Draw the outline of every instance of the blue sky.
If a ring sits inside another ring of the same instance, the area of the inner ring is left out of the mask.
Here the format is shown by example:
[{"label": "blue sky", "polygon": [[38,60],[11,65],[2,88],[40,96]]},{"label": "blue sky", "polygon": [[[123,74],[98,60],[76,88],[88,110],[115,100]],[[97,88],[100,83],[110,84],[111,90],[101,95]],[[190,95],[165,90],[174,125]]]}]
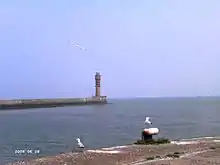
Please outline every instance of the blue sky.
[{"label": "blue sky", "polygon": [[[103,76],[102,85],[102,94],[111,97],[158,97],[220,95],[220,9],[220,0],[214,0],[139,0],[66,0],[62,1],[58,0],[1,0],[0,5],[0,72],[1,76],[0,87],[0,99],[19,98],[78,97],[94,95],[94,73],[99,70]],[[76,41],[81,45],[87,48],[87,53],[70,44],[70,40]]]}]

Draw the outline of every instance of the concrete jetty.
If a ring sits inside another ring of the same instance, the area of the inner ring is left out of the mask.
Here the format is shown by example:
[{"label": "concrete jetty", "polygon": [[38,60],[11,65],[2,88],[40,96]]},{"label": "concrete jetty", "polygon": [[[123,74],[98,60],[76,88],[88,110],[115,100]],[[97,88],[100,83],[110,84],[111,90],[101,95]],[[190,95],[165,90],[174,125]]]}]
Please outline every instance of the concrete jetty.
[{"label": "concrete jetty", "polygon": [[96,72],[95,79],[95,96],[82,98],[64,98],[44,99],[24,99],[4,100],[0,100],[0,109],[17,109],[36,108],[46,108],[51,107],[68,106],[79,105],[98,104],[106,104],[107,102],[107,96],[101,96],[101,77],[100,73]]}]

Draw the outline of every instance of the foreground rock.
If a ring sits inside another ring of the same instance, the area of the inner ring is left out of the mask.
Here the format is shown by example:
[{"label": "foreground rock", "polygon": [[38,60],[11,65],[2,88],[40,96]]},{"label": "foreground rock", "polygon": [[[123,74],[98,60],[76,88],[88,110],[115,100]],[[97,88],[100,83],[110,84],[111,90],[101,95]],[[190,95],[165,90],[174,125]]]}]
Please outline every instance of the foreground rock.
[{"label": "foreground rock", "polygon": [[90,150],[80,153],[68,153],[55,156],[40,158],[23,162],[10,163],[7,165],[117,165],[149,165],[147,164],[156,165],[162,165],[170,164],[175,165],[179,165],[200,164],[198,165],[220,164],[220,145],[219,141],[213,141],[213,139],[208,139],[210,140],[196,141],[193,143],[178,143],[158,145],[134,145],[126,146],[118,148],[112,148],[97,150]]},{"label": "foreground rock", "polygon": [[161,160],[149,162],[147,162],[139,164],[139,165],[143,164],[141,165],[220,165],[220,146],[219,148],[205,152],[200,153],[196,154],[186,157],[183,154],[183,157],[178,159],[165,160]]}]

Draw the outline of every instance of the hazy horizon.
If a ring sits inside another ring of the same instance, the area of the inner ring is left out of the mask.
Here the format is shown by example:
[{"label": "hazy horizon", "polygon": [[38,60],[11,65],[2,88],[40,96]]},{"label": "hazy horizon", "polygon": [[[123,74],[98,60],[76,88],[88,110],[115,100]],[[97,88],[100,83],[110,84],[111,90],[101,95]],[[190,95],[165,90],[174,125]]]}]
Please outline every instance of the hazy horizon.
[{"label": "hazy horizon", "polygon": [[[215,0],[209,1],[205,0],[181,1],[168,0],[164,1],[150,1],[140,0],[136,1],[124,0],[119,1],[113,0],[103,1],[99,0],[89,1],[84,0],[48,1],[39,0],[29,1],[3,0],[0,4],[0,52],[1,56],[0,65],[0,74],[2,75],[0,83],[0,99],[29,98],[79,97],[86,97],[94,95],[94,74],[98,71],[103,75],[101,83],[101,93],[109,98],[162,97],[175,97],[220,96],[220,55],[220,24],[218,20],[220,15],[220,1]],[[74,41],[89,51],[82,51],[69,41]]]}]

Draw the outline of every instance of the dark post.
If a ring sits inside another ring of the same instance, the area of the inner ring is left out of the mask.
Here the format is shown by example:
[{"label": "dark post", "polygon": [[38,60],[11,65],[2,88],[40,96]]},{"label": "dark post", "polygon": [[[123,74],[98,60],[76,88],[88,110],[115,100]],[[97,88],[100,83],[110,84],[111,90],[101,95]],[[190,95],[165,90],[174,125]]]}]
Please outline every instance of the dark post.
[{"label": "dark post", "polygon": [[141,139],[144,141],[148,141],[153,139],[152,135],[149,134],[144,131],[142,131]]}]

